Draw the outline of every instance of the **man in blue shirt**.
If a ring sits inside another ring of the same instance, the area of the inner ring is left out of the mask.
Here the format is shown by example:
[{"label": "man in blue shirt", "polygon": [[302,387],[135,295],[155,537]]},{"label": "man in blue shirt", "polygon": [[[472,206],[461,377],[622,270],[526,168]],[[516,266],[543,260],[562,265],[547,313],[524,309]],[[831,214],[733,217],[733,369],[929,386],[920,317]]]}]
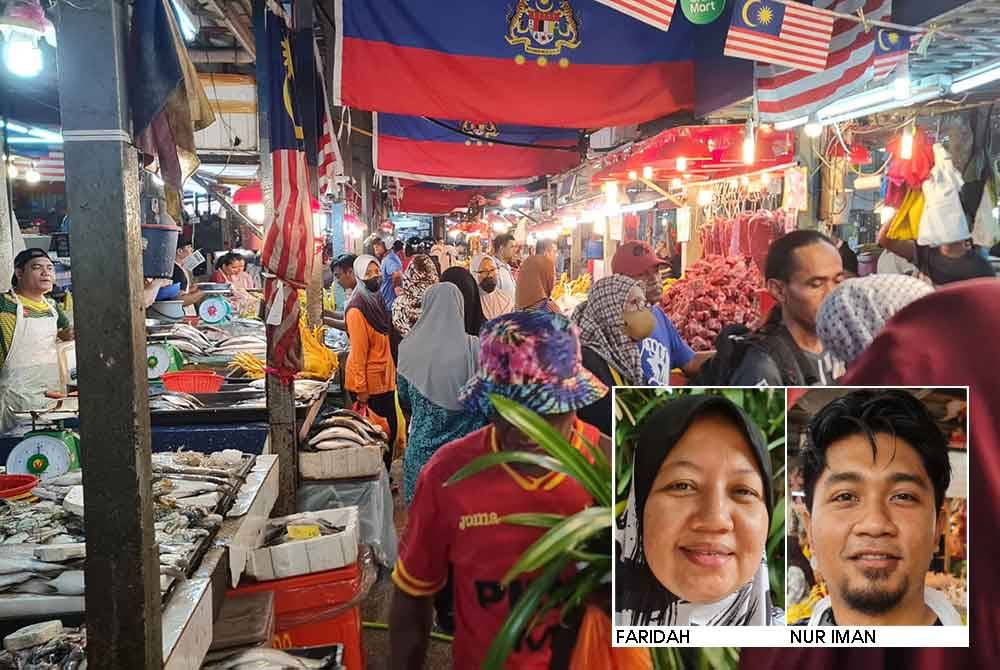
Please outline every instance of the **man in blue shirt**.
[{"label": "man in blue shirt", "polygon": [[653,386],[670,386],[670,373],[673,368],[680,368],[690,378],[699,370],[701,364],[690,347],[683,341],[675,327],[659,306],[663,291],[662,269],[670,264],[669,260],[658,258],[649,243],[634,240],[623,243],[617,250],[612,260],[612,272],[633,278],[643,286],[647,300],[653,307],[656,324],[653,334],[642,343],[641,360],[645,384]]},{"label": "man in blue shirt", "polygon": [[400,280],[403,268],[402,261],[399,254],[403,247],[402,243],[397,240],[393,245],[393,250],[385,255],[381,260],[382,282],[380,292],[383,297],[386,307],[390,314],[396,297],[396,287]]}]

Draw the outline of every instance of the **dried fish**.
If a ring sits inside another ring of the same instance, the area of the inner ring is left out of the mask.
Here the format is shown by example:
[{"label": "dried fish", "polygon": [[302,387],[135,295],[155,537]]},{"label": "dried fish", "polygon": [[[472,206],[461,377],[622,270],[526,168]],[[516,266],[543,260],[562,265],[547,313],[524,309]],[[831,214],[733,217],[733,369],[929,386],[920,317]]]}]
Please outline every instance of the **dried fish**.
[{"label": "dried fish", "polygon": [[62,573],[48,582],[49,586],[55,589],[56,592],[61,595],[83,595],[85,590],[84,581],[84,571],[80,570],[70,570]]}]

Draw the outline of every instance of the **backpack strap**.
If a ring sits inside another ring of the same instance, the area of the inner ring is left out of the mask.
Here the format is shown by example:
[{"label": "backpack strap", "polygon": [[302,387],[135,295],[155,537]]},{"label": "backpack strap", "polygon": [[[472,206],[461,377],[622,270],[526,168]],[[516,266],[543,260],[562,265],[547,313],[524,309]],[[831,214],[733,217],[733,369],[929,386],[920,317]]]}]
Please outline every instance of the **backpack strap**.
[{"label": "backpack strap", "polygon": [[817,384],[820,380],[813,370],[813,366],[803,353],[786,327],[782,324],[768,324],[758,331],[757,336],[753,345],[767,354],[774,361],[782,375],[782,383],[791,386],[811,386]]}]

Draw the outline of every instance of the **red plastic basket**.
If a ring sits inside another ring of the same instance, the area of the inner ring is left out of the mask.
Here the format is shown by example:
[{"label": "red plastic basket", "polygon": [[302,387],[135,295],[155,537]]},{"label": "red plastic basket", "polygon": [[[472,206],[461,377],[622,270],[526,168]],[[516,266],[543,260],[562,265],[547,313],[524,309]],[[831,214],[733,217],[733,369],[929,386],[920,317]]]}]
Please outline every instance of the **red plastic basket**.
[{"label": "red plastic basket", "polygon": [[182,372],[172,372],[164,373],[161,378],[163,385],[167,390],[194,394],[201,393],[217,393],[224,382],[224,377],[209,371],[184,371]]},{"label": "red plastic basket", "polygon": [[33,475],[23,474],[25,475],[0,475],[0,498],[13,499],[23,497],[31,491],[40,482],[39,478]]}]

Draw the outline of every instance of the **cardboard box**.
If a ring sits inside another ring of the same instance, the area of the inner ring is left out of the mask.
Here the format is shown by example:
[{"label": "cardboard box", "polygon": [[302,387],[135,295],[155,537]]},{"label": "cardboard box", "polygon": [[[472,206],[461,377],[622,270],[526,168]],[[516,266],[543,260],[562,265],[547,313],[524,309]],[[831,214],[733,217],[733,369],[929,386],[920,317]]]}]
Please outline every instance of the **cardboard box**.
[{"label": "cardboard box", "polygon": [[258,537],[258,544],[262,543],[268,527],[289,522],[321,518],[331,524],[344,527],[343,532],[306,540],[292,541],[271,547],[261,547],[249,554],[245,573],[259,581],[279,579],[337,569],[356,562],[358,553],[358,507],[351,506],[342,508],[301,513],[271,520]]},{"label": "cardboard box", "polygon": [[301,478],[309,480],[326,480],[375,476],[383,466],[381,446],[367,445],[324,451],[299,453],[299,474]]}]

